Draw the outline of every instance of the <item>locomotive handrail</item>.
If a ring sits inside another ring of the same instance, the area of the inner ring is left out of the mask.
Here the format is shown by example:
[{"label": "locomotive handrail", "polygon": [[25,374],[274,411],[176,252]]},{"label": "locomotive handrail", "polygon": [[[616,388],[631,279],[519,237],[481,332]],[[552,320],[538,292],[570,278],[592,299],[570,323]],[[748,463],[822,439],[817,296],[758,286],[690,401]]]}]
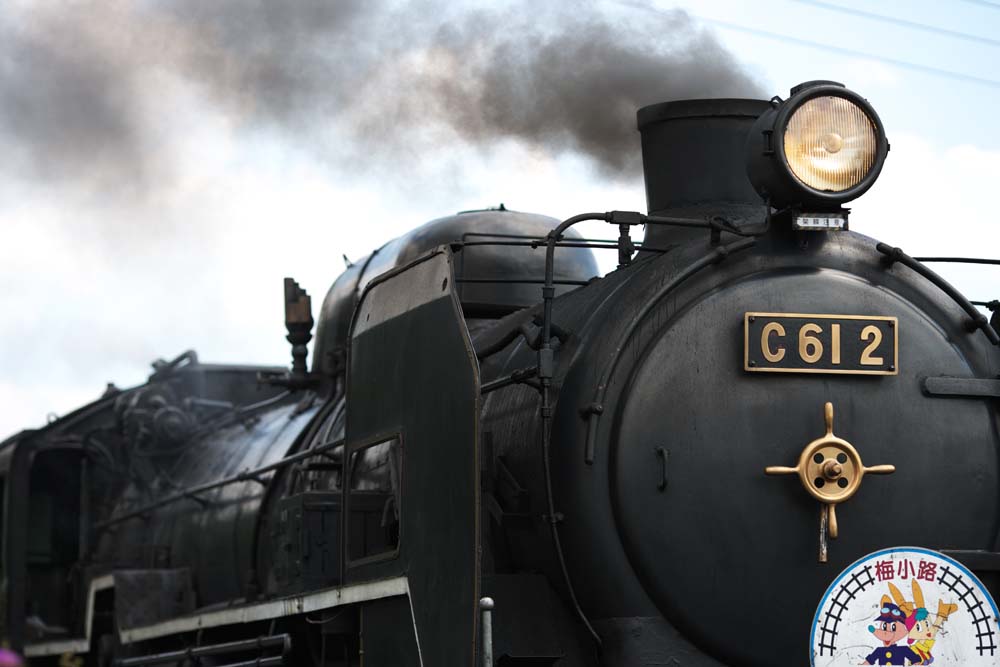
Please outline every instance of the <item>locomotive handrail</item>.
[{"label": "locomotive handrail", "polygon": [[[454,282],[459,283],[481,284],[483,283],[510,284],[545,284],[545,279],[513,278],[457,278]],[[555,280],[553,284],[560,285],[564,285],[585,286],[591,282],[588,280]]]},{"label": "locomotive handrail", "polygon": [[993,345],[1000,345],[1000,334],[993,329],[986,317],[971,302],[946,280],[916,259],[907,255],[899,248],[881,242],[876,244],[876,249],[885,256],[884,260],[889,267],[896,262],[901,263],[922,276],[943,291],[950,297],[964,310],[971,320],[972,330],[979,328]]},{"label": "locomotive handrail", "polygon": [[[523,237],[531,240],[513,241],[487,241],[453,242],[451,245],[459,248],[477,246],[509,246],[538,248],[546,245],[546,240],[533,237]],[[619,249],[618,241],[609,239],[584,239],[577,241],[556,241],[556,247],[605,249]],[[670,248],[659,248],[645,245],[641,241],[633,244],[638,248],[653,252],[668,252]]]},{"label": "locomotive handrail", "polygon": [[482,667],[494,667],[493,650],[492,613],[495,607],[495,603],[493,599],[489,597],[484,597],[479,600],[479,606],[481,613],[481,622],[482,642],[481,640]]},{"label": "locomotive handrail", "polygon": [[[462,241],[454,242],[460,245],[528,245],[535,247],[540,247],[546,245],[547,237],[539,238],[533,235],[519,234],[511,234],[480,232],[465,232],[462,237]],[[617,248],[617,240],[607,239],[596,239],[581,238],[571,241],[558,241],[557,245],[568,247],[580,247],[572,244],[599,244],[603,247]],[[465,238],[477,237],[499,239],[512,239],[512,242],[502,241],[495,242],[489,241],[465,241]],[[642,241],[634,245],[641,246]]]},{"label": "locomotive handrail", "polygon": [[563,233],[569,228],[581,222],[592,220],[598,220],[618,225],[621,233],[618,243],[620,254],[626,247],[634,249],[635,245],[628,237],[628,229],[632,226],[647,224],[691,228],[702,228],[711,230],[713,242],[717,242],[722,232],[730,233],[741,237],[752,238],[761,235],[759,231],[749,232],[741,230],[732,223],[721,216],[714,216],[708,219],[645,215],[637,212],[613,210],[600,213],[593,212],[578,214],[567,219],[546,235],[546,281],[543,287],[544,313],[543,338],[543,350],[550,350],[544,354],[540,350],[540,376],[545,384],[546,363],[551,366],[550,348],[548,343],[550,336],[552,299],[554,295],[554,251],[558,243],[562,242]]},{"label": "locomotive handrail", "polygon": [[914,257],[913,259],[919,262],[963,263],[992,265],[1000,265],[1000,259],[977,258],[957,257]]},{"label": "locomotive handrail", "polygon": [[[487,246],[503,246],[539,248],[544,246],[546,250],[546,277],[542,279],[520,278],[455,278],[458,283],[540,284],[551,287],[562,285],[584,286],[590,284],[591,280],[559,280],[554,278],[554,248],[585,248],[623,251],[623,243],[629,248],[629,258],[632,250],[641,250],[645,252],[665,253],[673,249],[650,246],[642,242],[632,242],[624,231],[618,240],[604,239],[582,239],[571,241],[561,240],[563,233],[571,226],[585,220],[601,220],[624,227],[641,224],[667,225],[710,229],[714,232],[728,231],[741,236],[752,236],[757,235],[737,230],[722,218],[704,219],[649,216],[631,212],[611,211],[603,213],[590,213],[578,215],[563,222],[545,237],[539,238],[530,235],[495,233],[481,233],[471,232],[463,234],[462,239],[449,244],[454,252],[468,247]],[[501,343],[477,354],[482,359],[500,350],[516,338],[519,332],[515,331]],[[515,383],[507,380],[490,388],[498,388]],[[481,237],[491,239],[482,241],[466,241],[470,237]],[[549,318],[549,330],[547,338],[551,337],[551,318]]]},{"label": "locomotive handrail", "polygon": [[207,503],[198,495],[213,490],[238,482],[252,481],[262,485],[267,483],[261,476],[343,445],[344,439],[320,444],[308,450],[284,458],[274,463],[251,470],[246,470],[224,479],[188,488],[139,508],[94,524],[94,531],[99,532],[111,526],[131,519],[144,517],[155,510],[176,502],[187,499],[194,500],[203,506]]}]

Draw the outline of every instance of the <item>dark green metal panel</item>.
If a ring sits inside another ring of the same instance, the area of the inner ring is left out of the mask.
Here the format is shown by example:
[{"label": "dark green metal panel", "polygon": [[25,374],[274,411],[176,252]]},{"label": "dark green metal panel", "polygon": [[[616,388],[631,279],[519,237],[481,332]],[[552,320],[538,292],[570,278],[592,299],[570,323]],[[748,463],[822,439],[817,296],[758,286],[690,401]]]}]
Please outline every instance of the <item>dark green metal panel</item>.
[{"label": "dark green metal panel", "polygon": [[[378,441],[398,437],[401,441],[395,493],[398,497],[399,548],[351,562],[351,532],[345,530],[345,584],[407,575],[416,632],[424,665],[471,665],[475,651],[479,581],[479,466],[479,370],[457,298],[450,250],[442,248],[372,282],[362,296],[352,327],[348,364],[347,457]],[[345,492],[345,515],[350,523],[352,497]],[[354,496],[354,510],[370,512]],[[384,516],[391,517],[395,509],[387,504]],[[351,489],[350,465],[344,489]]]}]

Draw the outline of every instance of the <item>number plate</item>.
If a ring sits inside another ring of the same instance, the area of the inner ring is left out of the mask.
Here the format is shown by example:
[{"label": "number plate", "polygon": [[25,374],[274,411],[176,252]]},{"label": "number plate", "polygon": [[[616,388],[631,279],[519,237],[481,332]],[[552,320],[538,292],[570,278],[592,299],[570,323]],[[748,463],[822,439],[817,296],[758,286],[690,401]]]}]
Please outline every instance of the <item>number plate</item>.
[{"label": "number plate", "polygon": [[898,371],[898,320],[894,317],[815,314],[747,312],[744,321],[744,370],[752,372],[829,373],[880,375],[896,375]]}]

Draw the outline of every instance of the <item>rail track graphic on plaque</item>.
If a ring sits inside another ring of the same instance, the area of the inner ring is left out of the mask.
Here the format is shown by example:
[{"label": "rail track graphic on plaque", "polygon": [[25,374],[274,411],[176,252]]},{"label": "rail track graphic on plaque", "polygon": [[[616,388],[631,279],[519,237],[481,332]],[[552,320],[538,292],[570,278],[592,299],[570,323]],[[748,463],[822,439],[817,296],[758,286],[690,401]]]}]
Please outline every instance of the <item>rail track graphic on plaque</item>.
[{"label": "rail track graphic on plaque", "polygon": [[815,615],[811,635],[811,666],[830,667],[844,665],[996,665],[1000,656],[1000,629],[998,607],[989,592],[972,572],[952,558],[928,549],[913,547],[899,547],[878,551],[857,561],[837,577],[825,593]]}]

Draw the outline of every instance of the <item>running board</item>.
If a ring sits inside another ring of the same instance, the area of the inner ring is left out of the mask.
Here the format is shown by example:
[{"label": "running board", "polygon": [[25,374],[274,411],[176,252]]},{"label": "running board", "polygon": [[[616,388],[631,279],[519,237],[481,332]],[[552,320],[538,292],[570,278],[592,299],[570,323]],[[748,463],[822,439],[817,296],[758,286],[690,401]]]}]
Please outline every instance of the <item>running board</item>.
[{"label": "running board", "polygon": [[[408,580],[406,576],[334,587],[297,595],[260,601],[221,609],[206,610],[140,627],[119,629],[121,644],[132,644],[159,638],[218,627],[238,625],[316,612],[336,607],[409,594]],[[67,653],[86,654],[90,649],[95,597],[98,592],[115,588],[114,576],[109,574],[91,580],[83,637],[28,644],[25,648],[25,655],[33,658]]]},{"label": "running board", "polygon": [[[257,657],[225,665],[220,667],[278,667],[286,665],[285,659],[291,653],[291,638],[287,633],[273,636],[263,636],[255,639],[238,641],[219,644],[194,647],[185,650],[114,660],[113,667],[145,667],[150,665],[173,664],[186,660],[193,664],[200,664],[198,659],[210,656],[234,656],[246,657],[239,654],[257,653]],[[280,648],[280,655],[264,656],[264,653]]]}]

